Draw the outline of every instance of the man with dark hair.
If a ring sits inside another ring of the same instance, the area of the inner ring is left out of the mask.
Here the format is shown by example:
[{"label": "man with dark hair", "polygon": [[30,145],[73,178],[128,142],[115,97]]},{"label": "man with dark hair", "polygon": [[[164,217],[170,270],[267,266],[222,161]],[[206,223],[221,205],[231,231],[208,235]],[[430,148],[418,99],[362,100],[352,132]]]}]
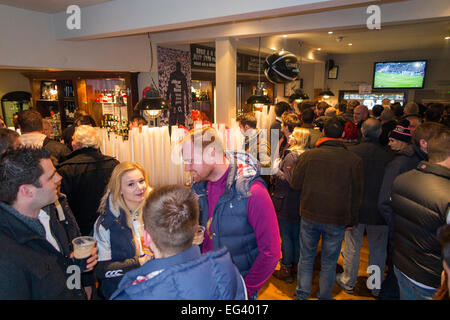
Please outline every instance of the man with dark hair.
[{"label": "man with dark hair", "polygon": [[273,203],[260,175],[260,165],[254,158],[245,153],[239,152],[223,152],[223,147],[215,129],[209,127],[191,130],[182,142],[183,159],[185,163],[185,170],[192,173],[195,182],[191,189],[197,194],[201,213],[200,224],[206,227],[206,232],[202,247],[202,253],[218,249],[225,246],[229,250],[233,260],[244,278],[249,298],[254,300],[258,291],[270,277],[275,269],[281,254],[280,237],[277,219]]},{"label": "man with dark hair", "polygon": [[287,102],[281,101],[275,105],[275,113],[276,117],[274,121],[272,123],[270,127],[270,135],[272,132],[272,130],[278,130],[278,138],[281,139],[282,135],[280,129],[281,131],[281,124],[282,120],[281,118],[284,112],[289,112],[291,108],[289,104]]},{"label": "man with dark hair", "polygon": [[21,131],[20,141],[22,145],[38,147],[43,147],[49,151],[55,166],[64,161],[66,156],[70,155],[70,149],[62,143],[50,139],[43,133],[43,126],[42,117],[40,113],[34,110],[26,110],[19,113],[18,120],[18,124]]},{"label": "man with dark hair", "polygon": [[[375,265],[384,270],[386,260],[388,235],[388,227],[377,207],[377,203],[386,164],[391,161],[394,155],[389,148],[381,146],[379,142],[379,137],[381,133],[381,124],[379,120],[373,118],[369,118],[363,122],[361,129],[362,133],[362,138],[360,144],[348,147],[348,149],[356,154],[363,160],[364,174],[364,190],[363,201],[359,213],[359,221],[355,228],[349,231],[346,231],[343,250],[344,262],[343,273],[336,275],[336,282],[348,293],[352,293],[356,284],[360,258],[360,251],[364,234],[366,230],[369,244],[369,265]],[[380,287],[372,290],[372,294],[376,296],[379,294]],[[381,282],[384,278],[384,272],[381,272]]]},{"label": "man with dark hair", "polygon": [[322,102],[318,102],[314,109],[315,113],[315,117],[316,119],[320,117],[325,115],[325,111],[330,105],[324,101],[320,101]]},{"label": "man with dark hair", "polygon": [[244,114],[237,117],[237,121],[244,137],[244,145],[243,145],[245,152],[249,153],[258,160],[263,168],[270,168],[271,164],[271,148],[268,142],[267,138],[267,134],[262,130],[257,129],[257,120],[254,113],[250,112]]},{"label": "man with dark hair", "polygon": [[18,133],[14,131],[9,129],[1,128],[0,131],[0,154],[1,154],[9,149],[16,149],[20,144],[19,135]]},{"label": "man with dark hair", "polygon": [[394,239],[393,234],[394,226],[391,194],[393,182],[398,175],[413,169],[422,161],[428,161],[427,150],[428,142],[431,138],[442,130],[446,126],[432,122],[425,122],[417,127],[412,137],[412,143],[404,150],[395,156],[394,158],[386,167],[381,188],[379,193],[378,206],[379,211],[385,220],[389,227],[388,254],[387,260],[388,270],[388,274],[382,285],[380,295],[380,299],[385,300],[395,300],[399,298],[399,294],[398,287],[393,268],[392,262],[392,258],[394,246]]},{"label": "man with dark hair", "polygon": [[338,119],[332,118],[325,123],[323,131],[324,137],[317,142],[317,147],[301,154],[294,169],[290,184],[291,188],[300,192],[300,210],[301,220],[300,243],[300,258],[298,266],[297,300],[307,300],[311,291],[314,261],[319,240],[322,236],[320,287],[319,299],[332,299],[332,290],[334,285],[336,273],[336,265],[346,229],[349,230],[358,224],[358,214],[363,198],[363,160],[346,148],[341,138],[343,134],[343,125]]},{"label": "man with dark hair", "polygon": [[425,122],[440,122],[444,111],[444,105],[440,103],[433,103],[428,106],[427,109],[424,114]]},{"label": "man with dark hair", "polygon": [[450,129],[444,128],[429,139],[427,144],[428,160],[420,162],[416,168],[400,175],[395,179],[392,189],[392,206],[395,222],[394,226],[395,240],[393,263],[400,291],[400,300],[419,300],[432,299],[440,285],[440,278],[442,271],[441,250],[436,231],[442,226],[450,222],[450,209],[449,205],[450,185]]},{"label": "man with dark hair", "polygon": [[[50,153],[45,148],[32,148],[26,147],[6,152],[0,158],[0,248],[0,299],[84,299],[85,295],[80,286],[74,285],[70,286],[69,276],[74,273],[67,268],[74,263],[72,249],[70,243],[78,227],[72,218],[69,228],[64,226],[53,204],[58,200],[58,185],[61,179],[57,173],[50,159]],[[87,262],[87,267],[84,271],[91,271],[97,261],[95,248]]]},{"label": "man with dark hair", "polygon": [[314,148],[316,144],[319,139],[323,138],[323,136],[319,128],[315,127],[313,123],[314,119],[314,110],[311,108],[307,108],[302,111],[301,115],[302,123],[301,127],[307,129],[311,132],[310,133],[311,138],[309,147],[310,149]]},{"label": "man with dark hair", "polygon": [[202,254],[198,245],[192,245],[194,236],[198,229],[199,209],[196,194],[181,185],[170,185],[155,189],[150,194],[143,209],[144,231],[144,243],[151,248],[156,258],[147,262],[139,268],[125,274],[116,291],[110,298],[114,300],[221,300],[246,299],[246,291],[244,282],[227,249],[223,248]]},{"label": "man with dark hair", "polygon": [[375,118],[379,120],[380,120],[380,117],[384,109],[385,108],[381,105],[377,104],[378,105],[373,106],[372,111],[374,119]]},{"label": "man with dark hair", "polygon": [[397,121],[401,120],[401,119],[404,114],[402,105],[398,102],[396,102],[391,105],[391,109],[394,113],[395,117]]},{"label": "man with dark hair", "polygon": [[74,118],[74,122],[64,129],[62,133],[60,142],[64,144],[72,151],[72,137],[74,132],[77,125],[78,119],[79,119],[83,116],[88,116],[87,112],[83,111],[84,110],[80,110],[76,112],[75,113]]}]

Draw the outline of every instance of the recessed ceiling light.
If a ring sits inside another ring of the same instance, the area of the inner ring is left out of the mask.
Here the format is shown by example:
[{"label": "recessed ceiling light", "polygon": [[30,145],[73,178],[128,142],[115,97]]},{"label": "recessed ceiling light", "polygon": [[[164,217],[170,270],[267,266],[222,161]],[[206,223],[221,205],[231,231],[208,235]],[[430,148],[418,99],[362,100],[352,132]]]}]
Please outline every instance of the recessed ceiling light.
[{"label": "recessed ceiling light", "polygon": [[319,51],[323,50],[321,48],[317,48],[318,52]]},{"label": "recessed ceiling light", "polygon": [[328,34],[333,34],[333,31],[329,31]]},{"label": "recessed ceiling light", "polygon": [[348,43],[349,46],[352,46],[352,43]]}]

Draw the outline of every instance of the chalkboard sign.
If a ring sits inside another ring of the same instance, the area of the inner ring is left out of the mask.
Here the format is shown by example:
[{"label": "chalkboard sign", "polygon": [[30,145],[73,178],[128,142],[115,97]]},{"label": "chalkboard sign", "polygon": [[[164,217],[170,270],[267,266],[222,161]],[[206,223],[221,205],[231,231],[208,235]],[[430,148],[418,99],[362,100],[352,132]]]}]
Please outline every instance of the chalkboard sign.
[{"label": "chalkboard sign", "polygon": [[215,54],[215,49],[213,48],[191,44],[191,64],[192,68],[209,69],[215,69],[216,65]]},{"label": "chalkboard sign", "polygon": [[[191,67],[194,69],[202,69],[215,70],[216,63],[215,49],[209,47],[191,44],[190,51],[191,49]],[[258,64],[259,60],[258,57],[237,53],[236,62],[237,67],[237,71],[242,72],[258,73]],[[261,58],[261,72],[263,72],[263,63],[265,59]]]},{"label": "chalkboard sign", "polygon": [[[259,71],[263,72],[263,64],[264,60],[262,57],[260,61],[259,58],[254,56],[244,56],[245,64],[245,69],[242,71],[247,72],[258,73]],[[261,60],[261,64],[260,62]]]}]

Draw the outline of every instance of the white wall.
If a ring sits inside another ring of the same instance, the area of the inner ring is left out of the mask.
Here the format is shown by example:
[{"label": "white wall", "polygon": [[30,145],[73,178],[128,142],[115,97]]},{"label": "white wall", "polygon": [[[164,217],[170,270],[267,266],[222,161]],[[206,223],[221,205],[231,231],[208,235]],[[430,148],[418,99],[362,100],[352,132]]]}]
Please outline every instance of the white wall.
[{"label": "white wall", "polygon": [[55,40],[54,31],[51,15],[0,5],[0,67],[43,68],[112,71],[149,71],[149,50],[147,36],[143,35],[84,41],[77,41]]},{"label": "white wall", "polygon": [[[334,60],[335,64],[339,66],[338,79],[334,80],[326,79],[327,83],[330,88],[336,95],[335,99],[329,99],[332,104],[336,103],[339,90],[358,90],[359,84],[365,82],[372,85],[373,81],[373,72],[374,62],[381,61],[390,61],[407,60],[424,59],[428,60],[424,89],[425,90],[445,91],[450,90],[450,49],[448,48],[407,51],[403,51],[381,52],[365,54],[348,54],[330,55],[329,58]],[[408,101],[414,100],[415,90],[408,90]]]},{"label": "white wall", "polygon": [[371,0],[262,0],[256,2],[252,1],[232,0],[223,1],[219,0],[206,1],[202,0],[115,0],[81,9],[81,28],[72,30],[66,29],[66,20],[68,16],[65,11],[52,15],[57,39],[92,38],[115,35],[132,34],[146,32],[156,32],[215,24],[270,17],[335,7],[372,2]]},{"label": "white wall", "polygon": [[[0,99],[6,94],[13,91],[22,91],[31,92],[30,86],[29,79],[23,76],[20,71],[16,70],[0,70]],[[0,113],[3,118],[3,111],[0,105]]]}]

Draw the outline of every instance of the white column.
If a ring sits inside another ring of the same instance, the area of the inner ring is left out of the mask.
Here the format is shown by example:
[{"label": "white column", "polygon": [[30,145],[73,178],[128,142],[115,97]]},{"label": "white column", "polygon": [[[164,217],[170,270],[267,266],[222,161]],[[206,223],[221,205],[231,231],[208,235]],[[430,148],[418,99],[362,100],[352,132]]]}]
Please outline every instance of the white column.
[{"label": "white column", "polygon": [[236,108],[236,40],[231,38],[221,38],[216,40],[216,91],[215,122],[217,123],[221,123],[229,125],[231,118],[235,118]]}]

